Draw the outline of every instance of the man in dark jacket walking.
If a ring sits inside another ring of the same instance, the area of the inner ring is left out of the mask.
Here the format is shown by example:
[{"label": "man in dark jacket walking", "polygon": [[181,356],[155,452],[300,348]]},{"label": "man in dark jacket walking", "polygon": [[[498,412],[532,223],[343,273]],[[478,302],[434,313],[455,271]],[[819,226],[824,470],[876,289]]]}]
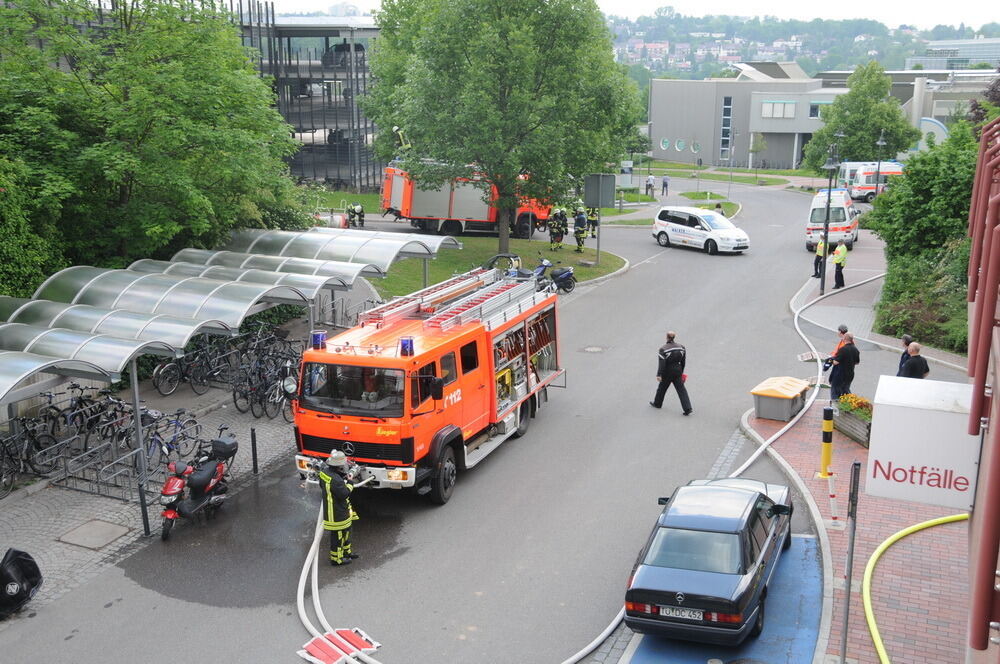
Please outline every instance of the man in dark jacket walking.
[{"label": "man in dark jacket walking", "polygon": [[666,393],[670,385],[674,386],[677,393],[685,416],[690,414],[693,409],[683,380],[686,361],[686,348],[675,341],[676,332],[668,331],[666,337],[667,342],[658,351],[657,389],[654,398],[649,404],[656,408],[661,408]]},{"label": "man in dark jacket walking", "polygon": [[327,460],[327,465],[318,475],[323,491],[323,528],[330,532],[330,565],[345,565],[360,557],[352,552],[350,533],[353,522],[358,518],[354,512],[349,498],[354,486],[346,480],[348,470],[346,457],[342,451],[333,450]]},{"label": "man in dark jacket walking", "polygon": [[853,334],[846,332],[842,338],[843,344],[839,349],[833,359],[833,364],[837,372],[831,371],[831,389],[830,394],[831,400],[837,400],[842,395],[850,392],[853,379],[855,366],[860,363],[860,352],[855,345]]},{"label": "man in dark jacket walking", "polygon": [[902,374],[903,368],[910,356],[908,351],[909,347],[913,340],[911,336],[905,333],[901,338],[901,341],[904,349],[902,352],[899,362],[897,376],[901,376]]}]

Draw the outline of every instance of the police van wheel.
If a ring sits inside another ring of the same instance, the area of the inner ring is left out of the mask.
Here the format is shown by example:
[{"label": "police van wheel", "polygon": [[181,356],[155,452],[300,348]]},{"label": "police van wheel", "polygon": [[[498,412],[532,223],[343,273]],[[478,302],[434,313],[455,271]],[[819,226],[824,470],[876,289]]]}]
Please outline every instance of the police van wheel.
[{"label": "police van wheel", "polygon": [[453,492],[457,477],[457,466],[453,447],[447,444],[441,452],[438,471],[430,481],[431,490],[428,497],[433,503],[441,505],[447,503]]},{"label": "police van wheel", "polygon": [[710,255],[716,255],[718,252],[718,248],[716,242],[710,239],[705,245],[705,251]]},{"label": "police van wheel", "polygon": [[848,251],[852,251],[853,249],[853,242],[847,242],[845,245]]},{"label": "police van wheel", "polygon": [[657,236],[657,240],[658,244],[662,247],[670,247],[670,241],[668,236],[666,232],[660,232]]}]

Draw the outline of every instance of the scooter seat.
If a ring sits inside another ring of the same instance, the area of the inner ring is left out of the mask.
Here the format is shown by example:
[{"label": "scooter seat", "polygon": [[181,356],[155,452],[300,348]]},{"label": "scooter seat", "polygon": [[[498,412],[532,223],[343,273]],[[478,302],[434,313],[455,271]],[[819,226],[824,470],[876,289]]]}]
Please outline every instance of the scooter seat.
[{"label": "scooter seat", "polygon": [[216,468],[214,464],[207,464],[196,469],[191,475],[188,480],[188,484],[193,493],[200,493],[207,487],[215,473]]}]

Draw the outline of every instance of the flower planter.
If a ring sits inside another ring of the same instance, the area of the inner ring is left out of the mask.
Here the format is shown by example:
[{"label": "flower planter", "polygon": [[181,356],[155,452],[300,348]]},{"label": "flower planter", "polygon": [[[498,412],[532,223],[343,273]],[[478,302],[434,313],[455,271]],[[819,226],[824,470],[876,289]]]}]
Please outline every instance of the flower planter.
[{"label": "flower planter", "polygon": [[835,413],[833,418],[834,428],[860,444],[867,449],[869,442],[871,423],[860,418],[852,413],[841,410],[839,413]]}]

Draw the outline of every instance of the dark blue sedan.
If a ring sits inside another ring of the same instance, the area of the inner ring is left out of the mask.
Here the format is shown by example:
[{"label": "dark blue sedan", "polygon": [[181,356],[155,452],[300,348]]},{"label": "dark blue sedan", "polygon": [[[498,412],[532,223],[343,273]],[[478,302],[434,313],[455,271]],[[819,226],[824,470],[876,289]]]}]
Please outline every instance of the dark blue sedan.
[{"label": "dark blue sedan", "polygon": [[763,628],[767,589],[781,552],[790,546],[790,519],[793,508],[789,487],[748,479],[721,479],[717,480],[696,480],[676,489],[672,497],[659,499],[666,506],[637,560],[626,591],[625,622],[633,631],[712,644],[737,645],[750,636],[758,636]]}]

